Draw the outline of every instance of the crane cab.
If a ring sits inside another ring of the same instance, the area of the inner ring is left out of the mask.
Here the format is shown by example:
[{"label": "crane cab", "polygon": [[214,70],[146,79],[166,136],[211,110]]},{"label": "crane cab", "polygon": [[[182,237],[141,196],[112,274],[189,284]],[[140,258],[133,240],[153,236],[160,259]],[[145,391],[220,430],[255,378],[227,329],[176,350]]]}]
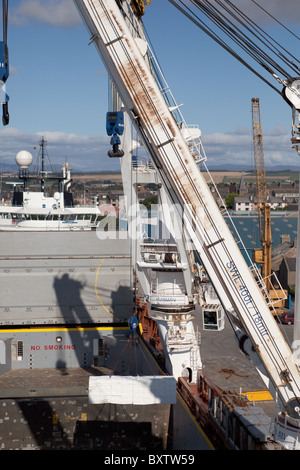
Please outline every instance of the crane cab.
[{"label": "crane cab", "polygon": [[210,306],[209,304],[204,307],[202,312],[203,316],[203,329],[206,330],[220,331],[223,330],[225,325],[224,312],[223,308],[219,305],[211,304]]}]

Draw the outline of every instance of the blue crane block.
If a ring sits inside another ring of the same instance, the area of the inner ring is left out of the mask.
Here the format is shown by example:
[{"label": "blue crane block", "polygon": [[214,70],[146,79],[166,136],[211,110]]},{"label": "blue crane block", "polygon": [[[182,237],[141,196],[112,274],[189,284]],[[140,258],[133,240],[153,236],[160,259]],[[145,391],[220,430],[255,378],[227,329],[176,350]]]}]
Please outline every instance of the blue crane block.
[{"label": "blue crane block", "polygon": [[113,158],[114,157],[122,157],[124,154],[123,150],[118,149],[121,142],[119,136],[123,135],[124,129],[124,116],[123,112],[119,111],[117,112],[107,112],[106,119],[106,128],[108,136],[112,136],[110,143],[113,148],[108,152],[108,156]]},{"label": "blue crane block", "polygon": [[129,328],[132,333],[135,333],[136,330],[138,325],[138,320],[136,316],[133,316],[129,318],[128,322]]},{"label": "blue crane block", "polygon": [[119,111],[120,112],[107,112],[106,119],[106,128],[108,136],[110,136],[114,134],[121,135],[119,136],[123,135],[124,129],[124,116],[123,112]]}]

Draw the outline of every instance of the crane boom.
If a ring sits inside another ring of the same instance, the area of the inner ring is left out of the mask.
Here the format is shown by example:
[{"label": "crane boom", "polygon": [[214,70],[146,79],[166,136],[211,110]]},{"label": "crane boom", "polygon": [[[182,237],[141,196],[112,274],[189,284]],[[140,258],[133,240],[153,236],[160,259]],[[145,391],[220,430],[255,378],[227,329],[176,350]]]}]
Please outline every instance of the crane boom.
[{"label": "crane boom", "polygon": [[[185,227],[235,330],[239,333],[244,352],[249,356],[262,376],[289,423],[294,427],[294,436],[299,430],[299,419],[300,375],[291,351],[272,316],[264,297],[252,273],[249,269],[203,177],[185,140],[152,75],[137,43],[127,26],[117,2],[113,0],[74,0],[96,47],[121,98],[125,109],[129,115],[175,207],[182,211]],[[283,429],[281,439],[286,440],[286,435],[290,436],[290,432]],[[294,438],[293,443],[298,441]]]}]

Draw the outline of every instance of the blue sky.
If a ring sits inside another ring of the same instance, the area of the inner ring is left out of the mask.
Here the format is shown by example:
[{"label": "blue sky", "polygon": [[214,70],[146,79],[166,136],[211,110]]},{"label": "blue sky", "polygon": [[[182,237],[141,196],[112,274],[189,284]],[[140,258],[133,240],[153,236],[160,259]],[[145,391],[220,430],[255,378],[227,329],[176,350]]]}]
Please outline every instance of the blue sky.
[{"label": "blue sky", "polygon": [[[88,46],[89,35],[71,0],[17,0],[9,4],[8,41],[11,71],[6,87],[9,97],[10,125],[0,128],[0,162],[13,163],[17,152],[22,149],[31,151],[35,160],[37,152],[33,147],[37,146],[43,134],[48,142],[48,152],[53,164],[59,165],[67,158],[74,170],[119,170],[118,162],[107,157],[109,141],[105,131],[105,115],[108,108],[108,76],[94,45]],[[235,164],[238,170],[240,163],[253,165],[251,123],[251,97],[258,97],[260,101],[266,166],[283,165],[299,166],[296,152],[291,150],[290,139],[291,110],[282,98],[216,44],[194,25],[167,0],[153,0],[152,5],[147,7],[144,22],[169,85],[178,103],[183,103],[182,112],[187,123],[200,125],[209,166]],[[261,0],[261,5],[295,32],[299,32],[300,8],[298,0]],[[299,41],[290,35],[284,34],[261,13],[251,0],[235,0],[244,11],[254,16],[258,23],[296,56],[299,49]]]}]

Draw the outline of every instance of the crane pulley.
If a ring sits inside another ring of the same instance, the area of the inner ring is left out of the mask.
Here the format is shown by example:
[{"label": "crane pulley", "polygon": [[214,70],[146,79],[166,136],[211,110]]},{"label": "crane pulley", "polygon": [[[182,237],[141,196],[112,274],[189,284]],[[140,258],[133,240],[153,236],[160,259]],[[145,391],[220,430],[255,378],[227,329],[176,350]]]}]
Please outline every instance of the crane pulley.
[{"label": "crane pulley", "polygon": [[138,17],[139,18],[144,15],[145,11],[145,8],[143,7],[150,5],[152,2],[152,0],[131,0],[131,3],[133,11]]},{"label": "crane pulley", "polygon": [[3,125],[7,125],[9,122],[8,104],[9,98],[5,92],[5,84],[9,75],[9,62],[8,58],[7,35],[8,9],[8,0],[2,0],[3,27],[3,41],[0,42],[0,87],[2,88],[0,96],[0,102],[2,103],[3,111],[3,115],[2,119]]}]

